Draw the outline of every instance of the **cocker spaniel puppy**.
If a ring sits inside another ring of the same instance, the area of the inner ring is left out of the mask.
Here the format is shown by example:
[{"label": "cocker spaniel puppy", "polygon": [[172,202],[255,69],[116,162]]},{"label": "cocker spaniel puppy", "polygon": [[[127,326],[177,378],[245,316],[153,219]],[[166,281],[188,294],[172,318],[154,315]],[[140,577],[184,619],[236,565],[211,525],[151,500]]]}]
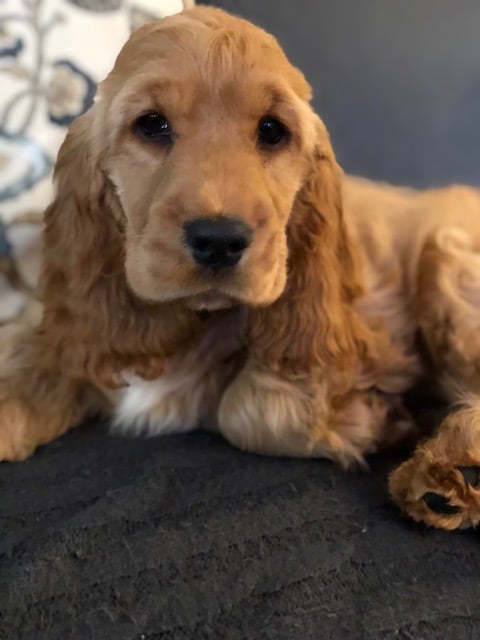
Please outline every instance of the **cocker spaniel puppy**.
[{"label": "cocker spaniel puppy", "polygon": [[213,8],[199,8],[146,25],[132,35],[100,89],[94,106],[71,126],[56,166],[57,196],[46,212],[41,298],[44,304],[43,320],[35,330],[10,329],[0,373],[0,460],[21,460],[92,413],[107,412],[120,430],[156,434],[212,427],[239,448],[265,454],[326,457],[348,466],[380,447],[401,439],[413,429],[401,395],[429,371],[441,379],[452,400],[471,394],[390,478],[390,491],[397,504],[411,517],[448,530],[480,522],[480,405],[473,397],[480,385],[480,197],[471,190],[459,188],[423,193],[341,178],[324,123],[312,110],[310,88],[302,74],[290,64],[274,38],[251,24]]}]

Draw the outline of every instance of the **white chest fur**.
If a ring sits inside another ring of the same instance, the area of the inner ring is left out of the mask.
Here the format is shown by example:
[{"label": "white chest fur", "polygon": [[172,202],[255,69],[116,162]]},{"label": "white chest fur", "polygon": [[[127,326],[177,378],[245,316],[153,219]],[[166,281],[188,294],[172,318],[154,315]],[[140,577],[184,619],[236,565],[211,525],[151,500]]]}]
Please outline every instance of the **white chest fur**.
[{"label": "white chest fur", "polygon": [[134,435],[155,435],[184,432],[201,427],[212,429],[216,429],[216,414],[222,394],[232,378],[238,365],[238,356],[240,349],[240,340],[239,336],[240,320],[238,312],[233,311],[224,316],[218,323],[210,327],[195,346],[167,361],[163,375],[155,380],[147,381],[128,373],[124,376],[129,385],[111,395],[114,405],[114,413],[113,426],[114,430]]}]

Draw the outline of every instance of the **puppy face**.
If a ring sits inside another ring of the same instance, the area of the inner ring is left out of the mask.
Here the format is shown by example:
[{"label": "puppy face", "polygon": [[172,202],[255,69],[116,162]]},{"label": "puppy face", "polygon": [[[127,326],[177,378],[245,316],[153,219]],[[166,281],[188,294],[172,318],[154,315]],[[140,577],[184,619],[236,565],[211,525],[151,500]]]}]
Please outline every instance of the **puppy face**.
[{"label": "puppy face", "polygon": [[182,299],[193,309],[216,309],[236,304],[265,305],[275,301],[285,288],[287,252],[286,230],[295,199],[305,179],[317,139],[318,120],[309,107],[310,90],[301,73],[290,65],[274,38],[249,23],[214,9],[200,8],[147,25],[135,33],[119,55],[113,71],[100,88],[94,123],[106,174],[115,187],[125,215],[126,274],[130,287],[140,298],[157,302]]}]

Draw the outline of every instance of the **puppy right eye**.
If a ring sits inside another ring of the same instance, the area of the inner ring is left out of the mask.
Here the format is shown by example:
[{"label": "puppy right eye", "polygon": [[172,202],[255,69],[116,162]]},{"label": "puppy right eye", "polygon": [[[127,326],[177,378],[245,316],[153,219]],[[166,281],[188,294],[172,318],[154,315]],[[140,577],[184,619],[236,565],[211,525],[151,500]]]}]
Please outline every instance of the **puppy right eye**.
[{"label": "puppy right eye", "polygon": [[171,126],[167,119],[160,113],[156,112],[151,112],[139,117],[135,122],[133,128],[136,134],[144,140],[148,142],[164,145],[170,145],[173,141],[173,131]]}]

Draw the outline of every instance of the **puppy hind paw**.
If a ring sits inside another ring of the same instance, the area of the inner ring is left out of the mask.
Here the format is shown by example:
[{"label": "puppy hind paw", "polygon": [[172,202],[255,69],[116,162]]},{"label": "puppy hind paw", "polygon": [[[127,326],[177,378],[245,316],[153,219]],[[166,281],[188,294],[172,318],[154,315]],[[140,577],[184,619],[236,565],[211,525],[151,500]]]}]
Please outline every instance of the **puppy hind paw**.
[{"label": "puppy hind paw", "polygon": [[402,465],[391,474],[389,481],[390,492],[395,502],[405,514],[430,526],[449,530],[474,527],[480,523],[480,465],[448,465],[420,460],[418,453],[413,458]]},{"label": "puppy hind paw", "polygon": [[474,527],[480,523],[480,414],[478,402],[461,402],[452,406],[440,426],[435,436],[417,448],[412,457],[392,472],[389,479],[389,489],[393,499],[403,512],[417,521],[421,521],[430,526],[447,529]]},{"label": "puppy hind paw", "polygon": [[[453,504],[442,494],[429,491],[422,496],[422,499],[428,508],[432,511],[438,514],[448,515],[460,513],[463,508],[459,505]],[[480,488],[480,466],[472,465],[466,466],[458,466],[454,469],[461,474],[464,480],[467,489],[470,488],[477,490]]]}]

